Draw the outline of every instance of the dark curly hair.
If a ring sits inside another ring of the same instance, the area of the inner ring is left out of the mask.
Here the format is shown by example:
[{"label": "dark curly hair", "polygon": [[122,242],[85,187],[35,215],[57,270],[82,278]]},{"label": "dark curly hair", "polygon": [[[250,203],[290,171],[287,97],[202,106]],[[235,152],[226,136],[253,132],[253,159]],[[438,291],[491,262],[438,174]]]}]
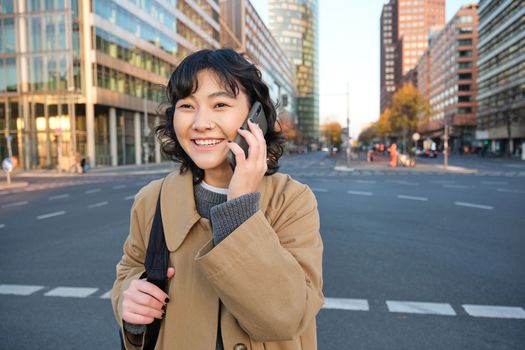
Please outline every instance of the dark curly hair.
[{"label": "dark curly hair", "polygon": [[200,183],[204,177],[204,173],[185,152],[177,139],[174,128],[173,119],[176,104],[178,100],[185,98],[196,92],[198,88],[197,73],[203,70],[208,69],[214,72],[225,89],[236,97],[241,90],[247,95],[250,105],[257,101],[261,103],[267,119],[268,129],[265,138],[267,145],[267,161],[268,169],[265,175],[271,175],[278,171],[279,166],[278,161],[283,153],[283,145],[285,141],[282,131],[276,129],[277,116],[276,107],[271,100],[268,87],[262,80],[260,70],[242,55],[231,49],[223,49],[211,50],[207,49],[195,52],[185,57],[173,72],[165,89],[166,101],[159,106],[160,122],[155,128],[155,133],[160,143],[162,152],[170,159],[181,164],[180,173],[192,170],[194,184]]}]

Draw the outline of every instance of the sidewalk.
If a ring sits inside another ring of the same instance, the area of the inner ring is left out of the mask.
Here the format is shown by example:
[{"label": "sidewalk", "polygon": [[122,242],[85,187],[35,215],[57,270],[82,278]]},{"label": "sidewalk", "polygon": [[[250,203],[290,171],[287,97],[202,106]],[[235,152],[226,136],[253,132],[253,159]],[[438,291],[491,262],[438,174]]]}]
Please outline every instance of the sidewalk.
[{"label": "sidewalk", "polygon": [[390,172],[401,173],[424,172],[456,173],[467,174],[472,174],[480,172],[476,169],[449,165],[446,169],[443,164],[432,164],[426,163],[419,158],[417,158],[415,167],[411,168],[400,165],[396,168],[392,168],[389,163],[391,158],[381,155],[376,155],[373,162],[367,162],[364,154],[360,154],[359,159],[351,159],[349,163],[347,163],[346,155],[341,151],[337,156],[337,160],[335,168],[336,171],[344,171],[348,172],[359,171],[371,171]]}]

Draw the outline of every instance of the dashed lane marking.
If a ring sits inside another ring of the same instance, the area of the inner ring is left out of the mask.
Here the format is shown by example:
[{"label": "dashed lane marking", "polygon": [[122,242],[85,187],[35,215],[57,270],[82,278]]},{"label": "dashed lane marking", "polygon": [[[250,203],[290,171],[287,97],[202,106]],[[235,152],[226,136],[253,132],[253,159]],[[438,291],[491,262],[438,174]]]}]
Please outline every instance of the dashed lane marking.
[{"label": "dashed lane marking", "polygon": [[104,202],[101,202],[89,205],[88,208],[95,208],[104,206],[109,204],[110,203],[106,201],[102,201]]},{"label": "dashed lane marking", "polygon": [[403,313],[428,314],[440,315],[455,316],[456,314],[454,310],[450,304],[440,303],[413,302],[404,301],[387,301],[387,306],[390,312]]},{"label": "dashed lane marking", "polygon": [[525,319],[525,310],[520,307],[491,306],[479,305],[462,305],[465,310],[470,316],[477,317],[500,318],[521,319]]},{"label": "dashed lane marking", "polygon": [[131,196],[124,197],[124,200],[130,200],[135,198],[135,195],[131,195]]},{"label": "dashed lane marking", "polygon": [[463,202],[454,202],[455,205],[459,206],[475,208],[479,209],[492,210],[495,208],[492,206],[478,204]]},{"label": "dashed lane marking", "polygon": [[375,184],[378,182],[374,180],[353,180],[357,183],[368,184]]},{"label": "dashed lane marking", "polygon": [[325,302],[322,309],[337,309],[341,310],[364,311],[370,311],[369,305],[367,300],[363,299],[355,299],[333,298],[325,298]]},{"label": "dashed lane marking", "polygon": [[67,198],[71,195],[68,194],[61,194],[63,195],[58,195],[49,197],[49,200],[55,200]]},{"label": "dashed lane marking", "polygon": [[15,207],[20,206],[26,205],[30,202],[26,201],[21,201],[19,202],[18,202],[2,205],[2,209],[3,208]]},{"label": "dashed lane marking", "polygon": [[442,186],[445,188],[462,189],[466,189],[470,188],[469,186],[461,185],[445,184]]},{"label": "dashed lane marking", "polygon": [[481,184],[488,185],[506,185],[509,183],[506,181],[482,181]]},{"label": "dashed lane marking", "polygon": [[0,287],[0,294],[7,295],[18,295],[27,296],[32,294],[44,288],[43,286],[21,285],[11,285],[1,284]]},{"label": "dashed lane marking", "polygon": [[426,197],[413,196],[403,195],[397,195],[397,198],[402,199],[410,200],[423,201],[428,201],[428,198]]},{"label": "dashed lane marking", "polygon": [[125,185],[117,185],[112,187],[114,189],[122,189],[128,187]]},{"label": "dashed lane marking", "polygon": [[312,188],[310,189],[314,192],[321,192],[325,193],[328,192],[328,189],[320,188]]},{"label": "dashed lane marking", "polygon": [[[439,315],[454,316],[458,316],[451,305],[446,303],[417,302],[403,301],[386,301],[386,305],[389,312],[398,313],[409,313]],[[508,306],[475,305],[467,304],[462,306],[468,315],[474,317],[480,317],[510,319],[525,319],[525,311],[522,307]],[[326,297],[323,309],[355,311],[371,311],[368,299],[334,298],[330,298]],[[101,289],[97,288],[74,287],[57,287],[48,291],[43,295],[47,297],[84,298],[92,297]],[[28,296],[39,295],[38,292],[49,287],[32,285],[0,284],[0,295],[7,295]],[[110,299],[111,295],[111,290],[107,290],[101,296],[94,296],[99,299]]]},{"label": "dashed lane marking", "polygon": [[0,224],[0,229],[5,227],[5,224]]},{"label": "dashed lane marking", "polygon": [[350,190],[346,192],[349,194],[355,195],[368,196],[372,196],[373,194],[372,192],[356,191],[352,191]]},{"label": "dashed lane marking", "polygon": [[525,193],[525,191],[512,189],[502,188],[498,188],[495,190],[499,192],[510,193],[519,193],[521,194]]},{"label": "dashed lane marking", "polygon": [[40,220],[49,218],[57,216],[63,215],[67,212],[63,211],[57,211],[59,212],[55,212],[47,214],[40,215],[35,218],[38,220]]},{"label": "dashed lane marking", "polygon": [[95,293],[99,288],[92,288],[70,287],[58,287],[51,290],[44,294],[44,296],[65,297],[69,297],[84,298],[89,296]]},{"label": "dashed lane marking", "polygon": [[100,189],[91,189],[93,190],[88,190],[84,192],[86,194],[90,194],[100,192]]}]

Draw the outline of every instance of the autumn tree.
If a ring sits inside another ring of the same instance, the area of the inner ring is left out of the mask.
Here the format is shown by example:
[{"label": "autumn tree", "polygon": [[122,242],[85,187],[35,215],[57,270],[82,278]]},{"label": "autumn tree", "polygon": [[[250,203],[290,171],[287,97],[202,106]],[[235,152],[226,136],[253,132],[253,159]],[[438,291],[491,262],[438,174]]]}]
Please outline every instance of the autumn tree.
[{"label": "autumn tree", "polygon": [[321,131],[325,138],[326,142],[335,146],[338,147],[342,144],[341,135],[342,128],[341,124],[337,122],[330,122],[325,124],[321,125]]},{"label": "autumn tree", "polygon": [[418,122],[427,122],[429,117],[429,106],[428,102],[410,82],[399,89],[392,97],[392,104],[388,115],[390,131],[402,136],[404,150],[406,149],[408,137],[417,130]]}]

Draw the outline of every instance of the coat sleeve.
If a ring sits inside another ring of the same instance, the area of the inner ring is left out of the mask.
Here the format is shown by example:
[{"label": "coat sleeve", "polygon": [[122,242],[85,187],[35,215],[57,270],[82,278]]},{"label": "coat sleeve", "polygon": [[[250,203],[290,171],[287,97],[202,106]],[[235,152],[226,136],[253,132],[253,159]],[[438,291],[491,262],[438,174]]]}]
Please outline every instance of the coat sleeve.
[{"label": "coat sleeve", "polygon": [[300,186],[292,193],[281,194],[279,207],[267,212],[270,222],[262,211],[257,212],[240,226],[218,245],[214,247],[211,241],[201,249],[196,256],[197,263],[210,281],[224,305],[235,316],[241,328],[253,339],[259,341],[277,341],[294,339],[301,335],[314,320],[324,301],[322,290],[322,256],[323,246],[319,231],[319,216],[314,195],[305,185]]},{"label": "coat sleeve", "polygon": [[116,278],[111,293],[111,301],[115,317],[121,329],[126,349],[141,349],[143,342],[143,335],[133,335],[124,330],[122,316],[122,294],[129,286],[132,281],[139,278],[145,272],[144,263],[146,253],[146,249],[144,234],[145,228],[145,221],[147,217],[145,212],[144,195],[143,190],[137,194],[131,210],[130,221],[130,229],[129,234],[123,246],[123,255],[116,267]]}]

